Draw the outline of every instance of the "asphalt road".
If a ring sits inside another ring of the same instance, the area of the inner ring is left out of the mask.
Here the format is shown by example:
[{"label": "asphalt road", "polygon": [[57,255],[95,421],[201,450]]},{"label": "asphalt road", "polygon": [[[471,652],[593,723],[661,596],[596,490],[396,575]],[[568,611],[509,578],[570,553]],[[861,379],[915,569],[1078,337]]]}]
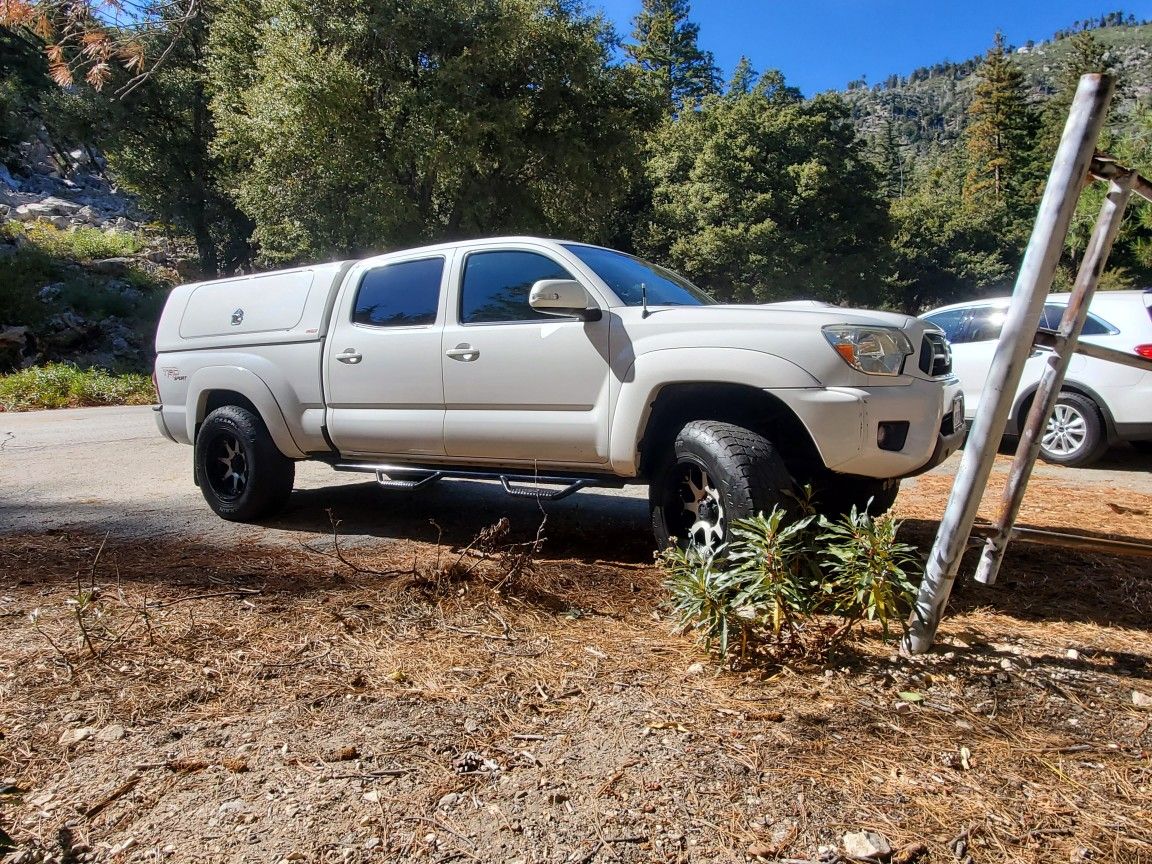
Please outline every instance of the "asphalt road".
[{"label": "asphalt road", "polygon": [[[436,540],[439,535],[450,544],[466,543],[480,529],[506,515],[519,535],[533,536],[544,514],[535,501],[509,498],[493,483],[448,480],[413,493],[379,489],[366,475],[337,473],[318,463],[298,463],[296,490],[285,513],[257,527],[222,522],[206,506],[192,480],[191,449],[162,438],[147,406],[0,414],[0,533],[76,528],[134,536],[179,536],[211,543],[237,540],[294,544],[332,535],[332,519],[340,520],[339,533],[351,543],[378,538]],[[619,490],[588,490],[546,506],[549,540],[604,559],[650,560],[651,551],[645,487],[634,486]],[[1087,470],[1038,465],[1037,472],[1071,485],[1114,487],[1152,494],[1152,459],[1124,446],[1113,449],[1101,463]],[[935,471],[954,472],[959,459],[955,456]]]}]

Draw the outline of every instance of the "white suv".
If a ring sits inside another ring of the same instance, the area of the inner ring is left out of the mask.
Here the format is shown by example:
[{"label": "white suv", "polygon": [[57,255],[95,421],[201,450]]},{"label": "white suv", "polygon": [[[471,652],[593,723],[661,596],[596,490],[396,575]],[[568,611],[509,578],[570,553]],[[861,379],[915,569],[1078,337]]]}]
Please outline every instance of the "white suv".
[{"label": "white suv", "polygon": [[[1074,354],[1058,402],[1041,442],[1041,455],[1046,461],[1072,466],[1086,465],[1100,457],[1110,442],[1127,440],[1145,452],[1152,447],[1152,373],[1115,363]],[[1011,298],[996,298],[949,305],[920,316],[943,330],[952,345],[954,370],[962,382],[969,416],[977,408]],[[1099,292],[1093,298],[1081,340],[1152,359],[1152,289]],[[1008,422],[1007,433],[1016,435],[1029,409],[1050,350],[1036,349],[1026,364]],[[1040,327],[1057,329],[1070,295],[1053,293],[1047,300]]]}]

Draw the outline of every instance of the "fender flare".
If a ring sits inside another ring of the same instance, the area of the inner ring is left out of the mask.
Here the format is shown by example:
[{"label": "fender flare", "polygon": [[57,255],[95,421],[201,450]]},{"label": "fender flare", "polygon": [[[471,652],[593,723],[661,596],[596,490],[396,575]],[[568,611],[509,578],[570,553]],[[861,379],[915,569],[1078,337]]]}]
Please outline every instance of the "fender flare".
[{"label": "fender flare", "polygon": [[783,357],[751,349],[719,347],[697,347],[655,350],[638,356],[627,371],[613,409],[610,428],[609,459],[614,472],[622,476],[635,476],[638,469],[638,446],[645,432],[652,406],[660,391],[669,385],[684,384],[736,384],[764,390],[791,388],[810,388],[822,386],[816,378],[797,364]]},{"label": "fender flare", "polygon": [[288,458],[305,458],[306,454],[301,450],[293,438],[281,409],[271,390],[263,380],[250,370],[236,366],[212,366],[199,369],[192,375],[188,385],[188,397],[186,419],[188,439],[194,443],[197,426],[204,418],[208,395],[211,391],[224,390],[236,392],[248,399],[255,407],[280,452]]}]

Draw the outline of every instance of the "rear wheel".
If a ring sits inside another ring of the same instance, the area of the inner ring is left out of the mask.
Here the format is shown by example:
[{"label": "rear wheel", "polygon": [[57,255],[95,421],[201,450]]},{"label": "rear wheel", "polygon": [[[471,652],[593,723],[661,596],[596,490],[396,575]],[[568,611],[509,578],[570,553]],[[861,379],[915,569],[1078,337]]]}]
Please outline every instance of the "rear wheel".
[{"label": "rear wheel", "polygon": [[194,455],[196,476],[205,500],[216,513],[226,520],[244,522],[255,520],[278,511],[285,505],[291,492],[294,478],[294,463],[280,453],[260,418],[245,408],[229,405],[215,410],[205,419],[197,435]]},{"label": "rear wheel", "polygon": [[714,551],[727,540],[729,527],[733,521],[788,504],[793,482],[776,448],[761,435],[746,428],[723,422],[701,420],[688,423],[681,429],[672,446],[653,474],[649,492],[653,529],[658,547],[663,549],[675,542],[684,547],[691,546],[706,552]]},{"label": "rear wheel", "polygon": [[1047,462],[1073,467],[1086,466],[1099,459],[1108,446],[1103,421],[1098,408],[1092,400],[1078,393],[1061,392],[1052,415],[1041,437],[1040,456]]}]

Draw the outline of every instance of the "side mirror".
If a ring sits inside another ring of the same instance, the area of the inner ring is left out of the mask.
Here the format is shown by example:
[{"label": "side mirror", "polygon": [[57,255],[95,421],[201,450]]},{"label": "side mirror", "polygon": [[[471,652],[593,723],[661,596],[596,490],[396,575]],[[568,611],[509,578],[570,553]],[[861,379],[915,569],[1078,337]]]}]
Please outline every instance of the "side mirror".
[{"label": "side mirror", "polygon": [[532,285],[529,295],[529,306],[540,313],[565,317],[576,316],[586,321],[599,319],[602,313],[598,307],[592,306],[592,301],[586,290],[576,280],[551,279],[537,281]]}]

